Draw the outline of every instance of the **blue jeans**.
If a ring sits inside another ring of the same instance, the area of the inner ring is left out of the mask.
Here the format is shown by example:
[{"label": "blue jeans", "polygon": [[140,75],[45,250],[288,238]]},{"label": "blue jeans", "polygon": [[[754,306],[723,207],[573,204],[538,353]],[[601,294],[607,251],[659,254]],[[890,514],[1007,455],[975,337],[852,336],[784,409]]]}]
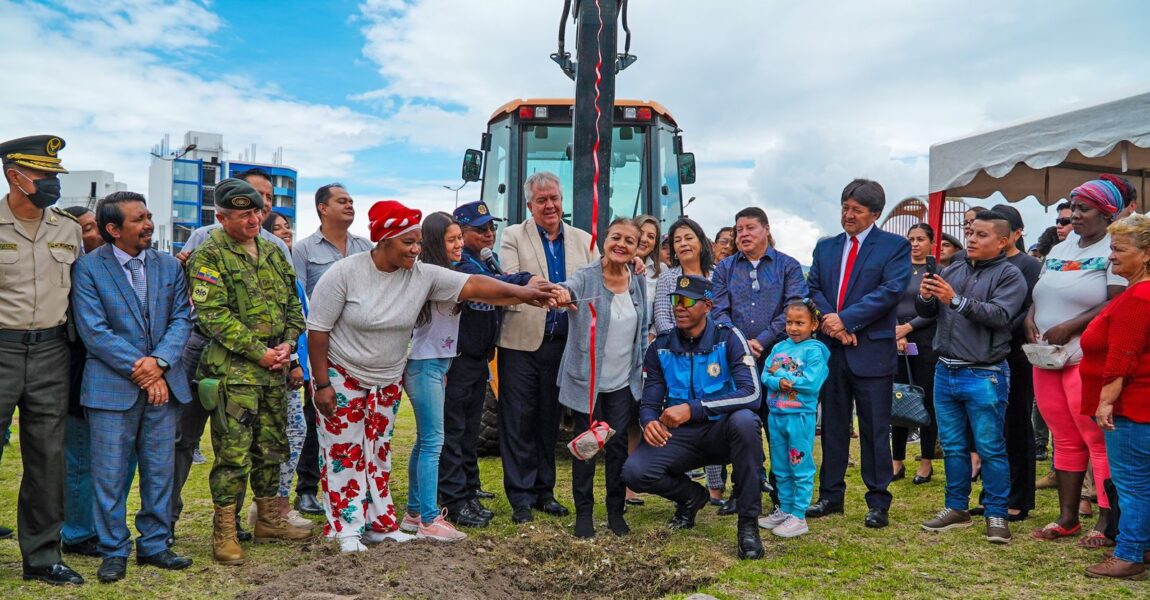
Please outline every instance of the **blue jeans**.
[{"label": "blue jeans", "polygon": [[1111,468],[1111,478],[1118,491],[1120,514],[1119,530],[1114,556],[1127,562],[1142,563],[1145,552],[1150,551],[1150,424],[1135,422],[1123,417],[1115,416],[1114,421],[1115,430],[1105,432],[1106,446]]},{"label": "blue jeans", "polygon": [[[946,508],[968,511],[972,472],[969,453],[977,450],[982,460],[981,476],[983,480],[985,511],[987,517],[1007,517],[1010,480],[1004,433],[1005,412],[1008,401],[1010,373],[1008,364],[1004,361],[995,365],[995,369],[962,367],[951,368],[940,362],[935,369],[934,401],[940,441],[945,455],[944,461],[946,477]],[[967,434],[968,428],[973,434],[974,449],[970,448]]]},{"label": "blue jeans", "polygon": [[[61,532],[62,541],[67,544],[76,544],[97,536],[93,512],[93,490],[90,466],[90,435],[87,421],[78,417],[67,415],[65,424],[66,489],[65,500],[65,519]],[[132,451],[125,485],[126,491],[131,489],[137,464],[136,452]]]},{"label": "blue jeans", "polygon": [[430,523],[440,514],[437,500],[438,486],[439,460],[444,440],[444,418],[445,376],[452,362],[451,358],[408,360],[404,376],[404,387],[415,413],[417,430],[417,436],[410,455],[408,473],[409,483],[407,509],[408,513],[419,514],[423,523]]}]

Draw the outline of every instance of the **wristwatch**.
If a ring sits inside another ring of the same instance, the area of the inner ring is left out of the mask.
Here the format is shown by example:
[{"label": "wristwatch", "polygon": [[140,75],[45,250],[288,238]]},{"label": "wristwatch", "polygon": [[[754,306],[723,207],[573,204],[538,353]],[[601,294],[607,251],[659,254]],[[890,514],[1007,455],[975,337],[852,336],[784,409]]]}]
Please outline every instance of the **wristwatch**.
[{"label": "wristwatch", "polygon": [[958,309],[962,303],[962,299],[959,295],[954,295],[949,303],[951,308]]},{"label": "wristwatch", "polygon": [[158,357],[152,357],[155,359],[156,363],[162,370],[166,372],[170,369],[170,365],[167,361],[162,358]]}]

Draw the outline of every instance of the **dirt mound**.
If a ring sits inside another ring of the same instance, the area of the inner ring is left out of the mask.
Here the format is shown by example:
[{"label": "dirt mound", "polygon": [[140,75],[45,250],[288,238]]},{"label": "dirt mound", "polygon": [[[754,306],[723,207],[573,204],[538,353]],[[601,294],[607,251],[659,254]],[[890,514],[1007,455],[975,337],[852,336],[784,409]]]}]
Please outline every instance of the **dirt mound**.
[{"label": "dirt mound", "polygon": [[253,571],[250,580],[264,583],[261,587],[238,596],[245,600],[304,599],[321,600],[381,598],[459,599],[490,598],[505,600],[533,598],[648,598],[690,591],[714,581],[713,564],[695,564],[686,557],[668,556],[663,549],[669,532],[662,531],[619,539],[604,532],[594,541],[577,541],[557,525],[543,525],[525,530],[518,538],[497,541],[474,539],[452,544],[416,541],[401,545],[385,544],[356,556],[333,553],[268,579]]}]

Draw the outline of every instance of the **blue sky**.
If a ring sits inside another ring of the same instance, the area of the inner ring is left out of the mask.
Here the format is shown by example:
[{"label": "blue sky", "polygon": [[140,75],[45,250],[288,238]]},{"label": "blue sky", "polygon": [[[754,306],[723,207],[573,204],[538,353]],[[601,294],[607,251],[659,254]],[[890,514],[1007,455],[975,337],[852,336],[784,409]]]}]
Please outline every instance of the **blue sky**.
[{"label": "blue sky", "polygon": [[[462,151],[475,145],[492,110],[513,97],[570,96],[571,84],[551,62],[562,3],[558,0],[327,0],[323,1],[77,0],[42,2],[0,0],[0,35],[5,41],[5,83],[0,86],[0,139],[50,131],[66,138],[65,162],[73,169],[108,169],[133,189],[147,190],[148,150],[166,133],[177,141],[186,130],[219,131],[234,149],[256,143],[263,158],[282,145],[285,162],[301,171],[301,232],[315,228],[306,202],[315,186],[337,179],[346,183],[363,211],[375,200],[394,197],[429,210],[450,209],[454,195],[441,186],[457,184]],[[1145,33],[1150,4],[1136,0],[931,2],[884,0],[799,3],[768,0],[649,0],[631,5],[632,50],[640,60],[618,78],[618,96],[659,100],[674,113],[699,161],[699,182],[684,195],[700,197],[689,212],[712,231],[744,205],[765,207],[780,248],[804,260],[820,235],[836,232],[838,193],[851,178],[866,175],[885,184],[889,202],[926,192],[928,148],[934,143],[1083,102],[1097,101],[1150,88],[1150,38]],[[1050,218],[1031,200],[1018,205],[1032,225],[1031,240]]]}]

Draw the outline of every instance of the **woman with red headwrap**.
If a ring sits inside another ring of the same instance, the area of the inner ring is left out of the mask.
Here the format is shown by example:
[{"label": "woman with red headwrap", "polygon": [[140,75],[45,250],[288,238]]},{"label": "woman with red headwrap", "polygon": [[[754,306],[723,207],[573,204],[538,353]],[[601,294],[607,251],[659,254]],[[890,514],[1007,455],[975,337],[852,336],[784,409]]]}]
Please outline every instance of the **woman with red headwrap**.
[{"label": "woman with red headwrap", "polygon": [[427,301],[478,301],[496,305],[531,304],[546,305],[554,298],[553,285],[513,286],[488,277],[471,276],[433,265],[417,262],[421,249],[420,212],[395,201],[380,201],[369,210],[371,240],[377,244],[372,251],[350,256],[337,262],[321,278],[313,291],[308,331],[314,400],[321,419],[317,431],[321,447],[321,482],[327,521],[324,534],[338,539],[343,552],[365,551],[364,543],[376,543],[385,540],[405,541],[413,537],[401,532],[389,488],[391,451],[390,443],[400,399],[408,343],[421,309]]},{"label": "woman with red headwrap", "polygon": [[1075,234],[1053,248],[1045,259],[1025,326],[1029,343],[1061,347],[1051,354],[1062,364],[1051,363],[1032,369],[1036,403],[1054,438],[1054,466],[1058,484],[1060,511],[1059,519],[1032,533],[1036,539],[1052,540],[1080,533],[1079,510],[1082,484],[1088,464],[1092,465],[1098,493],[1099,519],[1094,529],[1078,543],[1082,546],[1094,548],[1114,545],[1104,534],[1109,515],[1110,504],[1102,484],[1110,475],[1103,432],[1089,416],[1082,414],[1082,384],[1079,373],[1081,357],[1079,338],[1090,322],[1126,286],[1126,281],[1110,269],[1110,238],[1107,227],[1124,206],[1121,190],[1108,180],[1091,180],[1071,192],[1072,226]]}]

